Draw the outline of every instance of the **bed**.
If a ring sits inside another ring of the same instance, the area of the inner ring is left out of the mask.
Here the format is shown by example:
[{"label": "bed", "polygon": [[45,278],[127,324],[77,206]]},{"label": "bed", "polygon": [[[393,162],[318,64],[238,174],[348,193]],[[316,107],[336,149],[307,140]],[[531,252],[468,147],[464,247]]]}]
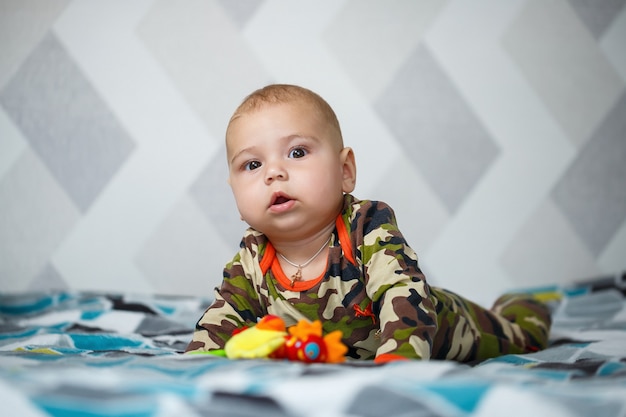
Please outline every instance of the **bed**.
[{"label": "bed", "polygon": [[273,360],[231,360],[211,355],[183,354],[196,322],[211,300],[203,298],[81,292],[0,294],[0,408],[6,416],[318,416],[563,416],[626,416],[626,273],[573,285],[527,289],[548,302],[553,310],[554,323],[549,348],[540,352],[522,355],[508,355],[471,365],[442,361],[410,361],[376,365],[370,362],[348,362],[340,364],[310,364]]}]

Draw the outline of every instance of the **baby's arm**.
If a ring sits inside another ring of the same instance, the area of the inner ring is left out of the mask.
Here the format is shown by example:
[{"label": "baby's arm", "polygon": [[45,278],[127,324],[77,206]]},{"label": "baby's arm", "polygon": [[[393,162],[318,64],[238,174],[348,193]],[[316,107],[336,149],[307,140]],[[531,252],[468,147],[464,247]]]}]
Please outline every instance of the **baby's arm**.
[{"label": "baby's arm", "polygon": [[408,359],[430,359],[432,351],[432,345],[437,326],[437,321],[434,308],[429,296],[427,287],[424,282],[420,283],[401,281],[385,290],[380,303],[380,311],[379,316],[381,332],[381,345],[376,353],[376,362],[383,362],[393,359],[403,358]]},{"label": "baby's arm", "polygon": [[197,323],[192,340],[185,351],[209,351],[223,349],[226,342],[232,335],[235,329],[250,326],[256,323],[256,318],[264,316],[260,311],[259,300],[252,295],[256,293],[252,284],[246,277],[237,257],[224,268],[224,279],[220,287],[215,289],[215,299]]},{"label": "baby's arm", "polygon": [[198,321],[191,341],[187,347],[186,352],[197,351],[209,351],[223,349],[226,342],[231,336],[235,329],[244,326],[245,321],[235,309],[223,299],[219,289],[215,289],[215,300]]},{"label": "baby's arm", "polygon": [[430,359],[433,341],[437,327],[437,316],[428,285],[418,265],[417,256],[408,245],[397,226],[393,212],[388,206],[380,203],[366,228],[362,248],[362,258],[365,268],[368,295],[373,301],[379,316],[381,344],[376,354],[376,360],[380,362],[397,358],[420,359]]}]

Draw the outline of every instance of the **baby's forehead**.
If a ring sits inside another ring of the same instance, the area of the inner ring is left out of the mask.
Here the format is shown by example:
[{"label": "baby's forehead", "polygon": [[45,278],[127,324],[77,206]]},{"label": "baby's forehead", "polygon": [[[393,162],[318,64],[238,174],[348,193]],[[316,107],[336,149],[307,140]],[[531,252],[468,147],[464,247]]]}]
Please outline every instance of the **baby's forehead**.
[{"label": "baby's forehead", "polygon": [[332,121],[328,119],[324,113],[315,103],[304,100],[296,100],[298,101],[274,102],[267,102],[259,104],[253,107],[244,108],[240,107],[232,116],[227,127],[226,137],[227,141],[232,126],[236,124],[247,123],[253,123],[257,120],[254,116],[261,116],[265,113],[269,113],[275,111],[279,108],[287,110],[293,109],[304,110],[298,115],[298,119],[303,125],[311,120],[322,123],[319,125],[333,127]]},{"label": "baby's forehead", "polygon": [[291,99],[293,100],[275,101],[270,102],[266,101],[259,101],[251,103],[247,106],[243,105],[238,109],[233,116],[233,119],[243,116],[256,114],[273,111],[279,108],[286,109],[306,109],[308,114],[312,115],[310,117],[316,116],[324,118],[323,112],[321,110],[313,101],[302,99]]}]

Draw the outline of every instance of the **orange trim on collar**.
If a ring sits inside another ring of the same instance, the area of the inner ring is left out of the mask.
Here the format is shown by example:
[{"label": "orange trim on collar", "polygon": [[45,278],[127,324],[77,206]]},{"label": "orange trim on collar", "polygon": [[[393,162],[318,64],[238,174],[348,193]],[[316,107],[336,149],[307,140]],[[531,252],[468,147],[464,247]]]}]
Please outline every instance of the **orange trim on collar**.
[{"label": "orange trim on collar", "polygon": [[335,223],[338,236],[343,253],[344,256],[355,266],[357,266],[354,256],[350,238],[348,231],[343,219],[341,213],[337,218]]},{"label": "orange trim on collar", "polygon": [[266,248],[262,258],[259,265],[264,276],[271,266],[273,261],[276,257],[276,253],[275,249],[272,244],[268,241],[266,245]]},{"label": "orange trim on collar", "polygon": [[[321,275],[313,280],[295,282],[292,288],[291,281],[285,274],[276,255],[276,251],[272,244],[268,241],[263,255],[259,265],[262,273],[264,276],[270,268],[278,282],[286,289],[296,291],[303,291],[311,289],[323,279],[328,269],[328,257],[326,267]],[[337,216],[335,224],[337,233],[342,251],[347,260],[356,266],[357,264],[354,257],[353,250],[349,234],[341,214]]]}]

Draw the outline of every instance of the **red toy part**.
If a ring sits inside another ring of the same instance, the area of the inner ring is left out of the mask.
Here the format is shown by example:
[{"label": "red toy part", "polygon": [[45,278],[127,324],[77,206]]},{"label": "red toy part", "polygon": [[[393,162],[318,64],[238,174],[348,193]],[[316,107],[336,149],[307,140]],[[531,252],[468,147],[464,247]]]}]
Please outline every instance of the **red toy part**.
[{"label": "red toy part", "polygon": [[276,358],[280,358],[308,363],[338,363],[344,361],[347,350],[346,346],[341,341],[341,331],[336,331],[332,332],[322,338],[322,328],[321,323],[318,319],[312,323],[302,319],[298,324],[289,328],[289,335],[285,336],[285,344],[272,353],[269,357]]}]

